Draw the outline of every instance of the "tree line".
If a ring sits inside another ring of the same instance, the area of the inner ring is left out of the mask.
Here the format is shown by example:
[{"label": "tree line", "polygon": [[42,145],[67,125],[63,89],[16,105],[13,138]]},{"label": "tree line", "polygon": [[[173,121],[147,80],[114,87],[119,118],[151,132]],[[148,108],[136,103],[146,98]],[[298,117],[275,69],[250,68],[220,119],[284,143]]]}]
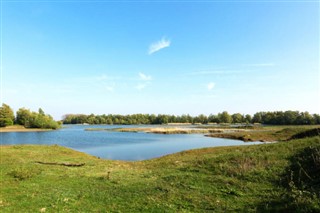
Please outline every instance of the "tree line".
[{"label": "tree line", "polygon": [[316,114],[311,114],[307,112],[291,111],[260,112],[256,113],[252,116],[248,114],[244,115],[239,113],[230,114],[226,111],[216,114],[211,114],[208,116],[201,114],[197,116],[183,115],[178,116],[174,115],[158,114],[159,115],[151,114],[136,114],[128,115],[110,114],[96,115],[92,114],[88,115],[82,114],[68,114],[64,116],[62,120],[64,124],[116,124],[126,125],[135,124],[157,124],[180,123],[202,124],[217,123],[219,124],[224,123],[239,123],[251,124],[256,123],[278,125],[303,125],[320,124],[320,115]]},{"label": "tree line", "polygon": [[226,123],[239,123],[250,124],[257,123],[275,125],[305,125],[320,124],[320,114],[311,114],[307,112],[291,111],[258,112],[253,115],[247,114],[246,115],[238,113],[230,114],[226,111],[216,114],[217,115],[211,114],[208,116],[201,114],[197,116],[193,116],[186,114],[182,115],[152,114],[136,114],[128,115],[110,114],[96,115],[92,114],[88,115],[82,114],[68,114],[64,116],[61,122],[55,122],[51,115],[46,114],[40,107],[37,113],[25,108],[20,108],[16,113],[16,117],[10,106],[6,104],[2,104],[0,108],[0,127],[4,127],[16,124],[21,125],[27,128],[42,128],[55,129],[59,128],[61,123],[66,124],[119,124],[123,125],[138,124],[158,124],[179,123],[202,124],[219,123],[217,124]]},{"label": "tree line", "polygon": [[20,108],[16,113],[16,117],[14,113],[14,112],[9,105],[5,104],[1,104],[3,105],[0,108],[0,127],[4,127],[13,125],[15,124],[22,125],[27,128],[33,128],[52,129],[56,129],[60,127],[61,123],[59,122],[54,121],[54,120],[51,115],[45,114],[45,113],[40,107],[38,111],[39,112],[33,112],[28,109],[22,108]]}]

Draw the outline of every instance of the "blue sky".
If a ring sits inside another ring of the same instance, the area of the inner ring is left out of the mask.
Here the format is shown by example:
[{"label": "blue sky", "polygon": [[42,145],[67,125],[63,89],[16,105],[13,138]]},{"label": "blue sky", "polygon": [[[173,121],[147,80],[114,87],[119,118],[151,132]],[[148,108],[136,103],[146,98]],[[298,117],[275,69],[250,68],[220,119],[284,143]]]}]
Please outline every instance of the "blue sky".
[{"label": "blue sky", "polygon": [[2,3],[2,62],[1,101],[8,104],[15,110],[25,107],[35,111],[40,107],[57,119],[66,113],[123,114],[142,113],[189,114],[194,115],[216,113],[226,110],[232,113],[236,112],[253,114],[258,111],[293,110],[308,111],[312,113],[320,113],[319,35],[319,1],[298,2],[290,1],[243,1],[239,2],[209,1],[204,2],[190,1],[128,1],[124,2],[110,1],[4,1]]}]

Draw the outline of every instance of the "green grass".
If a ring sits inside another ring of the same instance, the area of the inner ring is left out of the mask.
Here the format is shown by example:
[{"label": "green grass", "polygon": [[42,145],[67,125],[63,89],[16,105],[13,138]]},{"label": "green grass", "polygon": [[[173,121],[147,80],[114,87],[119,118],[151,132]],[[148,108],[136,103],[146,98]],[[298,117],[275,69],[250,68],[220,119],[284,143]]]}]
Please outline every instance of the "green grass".
[{"label": "green grass", "polygon": [[[215,137],[235,139],[246,141],[286,141],[296,137],[297,136],[302,133],[312,130],[319,129],[313,132],[317,134],[310,134],[313,135],[320,135],[320,126],[318,125],[310,125],[308,126],[270,126],[262,127],[258,129],[233,131],[220,133],[215,133],[207,135],[207,136],[211,137]],[[308,136],[308,132],[307,135],[305,136]]]},{"label": "green grass", "polygon": [[[25,145],[1,146],[0,205],[0,212],[258,212],[320,212],[320,136],[277,143],[236,147],[223,147],[199,149],[182,152],[156,159],[137,162],[131,162],[104,160],[59,146],[39,146]],[[35,161],[61,163],[86,163],[81,167],[69,167],[58,165],[45,165]]]},{"label": "green grass", "polygon": [[[180,127],[146,127],[130,128],[132,127],[107,129],[103,128],[89,128],[84,130],[89,131],[105,131],[128,132],[141,132],[157,134],[208,134],[205,136],[213,137],[233,139],[245,141],[264,141],[268,142],[281,141],[286,141],[295,138],[304,137],[303,134],[307,131],[317,129],[314,133],[306,133],[306,136],[311,135],[320,135],[320,125],[302,125],[290,126],[286,125],[282,126],[263,126],[259,125],[251,126],[243,126],[235,128],[228,126],[223,126],[215,127],[210,125],[208,126],[203,126],[203,128],[198,127],[194,128],[186,127],[188,128]],[[302,136],[298,135],[302,132]]]}]

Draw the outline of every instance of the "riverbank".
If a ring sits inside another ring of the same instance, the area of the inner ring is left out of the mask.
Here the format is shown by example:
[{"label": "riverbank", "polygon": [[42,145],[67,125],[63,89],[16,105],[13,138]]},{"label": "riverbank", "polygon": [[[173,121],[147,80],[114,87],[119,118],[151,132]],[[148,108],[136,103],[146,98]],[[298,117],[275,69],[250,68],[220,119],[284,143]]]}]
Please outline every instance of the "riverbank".
[{"label": "riverbank", "polygon": [[199,126],[193,127],[173,127],[169,126],[161,127],[138,127],[132,128],[128,127],[122,128],[113,128],[109,129],[101,128],[88,128],[84,130],[89,131],[105,131],[128,132],[140,132],[158,134],[205,134],[205,136],[211,137],[231,139],[240,140],[246,142],[259,141],[263,142],[286,141],[292,138],[296,135],[302,132],[313,129],[320,128],[320,125],[310,125],[308,126],[268,126],[264,127],[262,126],[249,128],[245,127],[238,128],[225,126],[221,127],[204,126],[204,127]]},{"label": "riverbank", "polygon": [[319,183],[317,184],[320,174],[320,137],[313,137],[278,143],[248,146],[208,148],[186,151],[147,161],[131,162],[104,160],[55,145],[51,146],[22,145],[6,146],[1,146],[0,177],[1,181],[0,194],[0,212],[99,212],[103,211],[118,212],[125,212],[129,210],[135,212],[273,212],[316,212],[320,211]]},{"label": "riverbank", "polygon": [[262,127],[258,129],[245,130],[233,131],[226,131],[219,133],[214,133],[205,135],[209,137],[223,138],[239,140],[246,142],[257,141],[266,142],[283,141],[287,141],[299,137],[299,134],[306,132],[311,131],[310,133],[306,133],[308,137],[316,136],[320,136],[320,126],[318,125],[312,125],[308,126],[272,126]]},{"label": "riverbank", "polygon": [[202,134],[215,133],[219,133],[227,131],[232,131],[236,132],[241,130],[237,129],[229,128],[231,129],[213,128],[202,128],[182,127],[154,127],[150,126],[152,127],[138,127],[132,128],[128,127],[124,128],[113,128],[109,129],[101,128],[88,128],[84,130],[89,131],[105,131],[126,132],[140,132],[158,134]]},{"label": "riverbank", "polygon": [[52,131],[52,129],[48,129],[32,128],[25,128],[24,126],[18,125],[12,125],[14,126],[9,126],[0,128],[0,133],[5,132],[39,132],[48,131]]}]

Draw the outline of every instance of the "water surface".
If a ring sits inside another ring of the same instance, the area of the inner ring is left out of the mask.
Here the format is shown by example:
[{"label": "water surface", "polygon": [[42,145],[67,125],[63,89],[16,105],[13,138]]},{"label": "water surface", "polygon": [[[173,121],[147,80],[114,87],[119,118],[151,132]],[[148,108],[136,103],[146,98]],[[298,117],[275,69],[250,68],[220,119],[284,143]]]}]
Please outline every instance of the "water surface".
[{"label": "water surface", "polygon": [[[255,143],[246,143],[236,140],[206,137],[202,134],[159,134],[141,133],[123,132],[101,131],[84,131],[85,128],[119,128],[128,127],[128,126],[92,125],[66,125],[61,129],[56,131],[42,132],[17,132],[1,133],[1,145],[31,144],[50,145],[55,144],[71,148],[75,150],[87,153],[101,158],[119,160],[127,160],[131,161],[136,160],[141,160],[155,158],[185,150],[207,147],[224,146],[261,144],[259,142]],[[129,126],[131,127],[138,127],[136,126]]]}]

